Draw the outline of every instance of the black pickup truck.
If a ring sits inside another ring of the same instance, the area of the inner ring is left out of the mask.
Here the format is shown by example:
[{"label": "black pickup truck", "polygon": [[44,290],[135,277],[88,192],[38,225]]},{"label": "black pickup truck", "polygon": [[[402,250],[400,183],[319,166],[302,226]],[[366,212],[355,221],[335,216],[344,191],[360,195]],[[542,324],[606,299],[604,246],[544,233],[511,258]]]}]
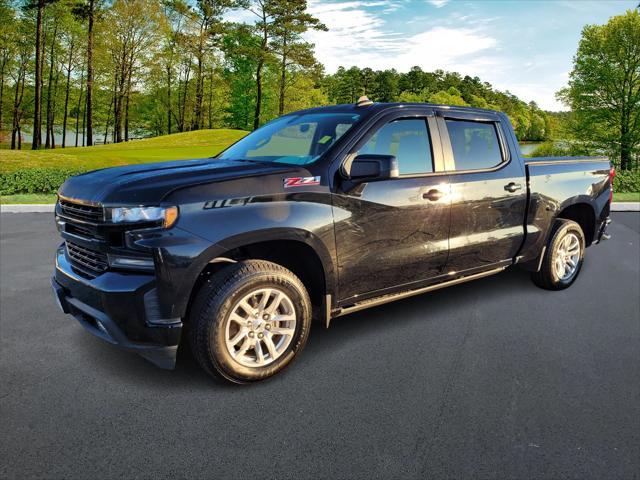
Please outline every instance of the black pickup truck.
[{"label": "black pickup truck", "polygon": [[491,275],[515,264],[531,271],[534,283],[551,291],[566,288],[577,279],[586,248],[606,237],[614,171],[605,157],[524,159],[507,116],[493,111],[422,104],[381,104],[363,99],[356,104],[316,108],[288,114],[251,133],[214,158],[127,166],[99,170],[70,178],[60,189],[54,217],[64,242],[57,251],[52,286],[63,312],[72,314],[89,332],[113,344],[138,353],[163,368],[172,368],[183,335],[200,365],[213,376],[240,383],[265,379],[286,367],[306,344],[313,317],[329,326],[331,319],[369,307]]}]

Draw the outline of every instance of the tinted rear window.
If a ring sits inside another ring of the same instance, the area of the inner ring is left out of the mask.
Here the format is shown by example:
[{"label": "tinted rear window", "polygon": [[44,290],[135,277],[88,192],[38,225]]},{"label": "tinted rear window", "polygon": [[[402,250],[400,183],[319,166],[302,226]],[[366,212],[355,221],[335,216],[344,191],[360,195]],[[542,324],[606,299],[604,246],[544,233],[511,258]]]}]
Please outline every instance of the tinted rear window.
[{"label": "tinted rear window", "polygon": [[448,119],[446,122],[453,152],[456,170],[473,170],[491,168],[500,164],[503,160],[495,125],[491,123],[468,121],[452,120]]}]

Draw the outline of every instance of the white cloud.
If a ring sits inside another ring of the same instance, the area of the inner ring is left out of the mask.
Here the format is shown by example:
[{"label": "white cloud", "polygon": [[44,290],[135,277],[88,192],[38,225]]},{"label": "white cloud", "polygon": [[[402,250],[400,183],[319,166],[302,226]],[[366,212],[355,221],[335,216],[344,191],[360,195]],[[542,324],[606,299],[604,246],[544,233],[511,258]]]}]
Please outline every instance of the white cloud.
[{"label": "white cloud", "polygon": [[528,102],[533,100],[537,103],[539,107],[545,110],[556,111],[565,111],[569,109],[555,98],[555,93],[563,87],[565,83],[561,81],[553,82],[547,80],[543,83],[518,83],[510,82],[506,84],[501,83],[496,83],[496,87],[504,91],[508,90],[522,100]]},{"label": "white cloud", "polygon": [[[502,21],[500,17],[487,17],[471,11],[453,12],[433,23],[432,17],[417,10],[407,18],[406,11],[400,16],[406,21],[398,28],[396,11],[408,8],[407,0],[349,0],[338,2],[328,2],[324,0],[309,0],[309,11],[329,27],[329,32],[309,31],[304,37],[315,45],[316,58],[325,65],[326,73],[334,73],[339,66],[371,67],[374,71],[393,68],[404,73],[416,65],[427,71],[438,69],[458,72],[463,75],[477,76],[500,90],[508,90],[526,101],[535,100],[543,109],[564,110],[564,106],[555,99],[555,92],[566,85],[566,75],[538,77],[541,69],[548,71],[556,60],[547,55],[513,54],[512,49],[500,44],[496,23]],[[235,11],[230,19],[251,23],[255,20],[245,11]],[[438,9],[450,0],[426,0]],[[425,31],[416,30],[422,24]]]},{"label": "white cloud", "polygon": [[453,27],[437,26],[408,37],[399,32],[390,32],[385,24],[385,20],[370,10],[370,2],[354,0],[342,3],[326,3],[310,2],[310,12],[331,28],[326,32],[308,32],[307,39],[315,44],[316,57],[325,65],[327,73],[334,73],[339,66],[349,67],[354,66],[381,69],[395,68],[400,71],[406,71],[416,65],[426,70],[442,69],[449,70],[456,68],[463,74],[479,74],[482,70],[480,66],[490,64],[495,67],[497,60],[483,56],[479,57],[475,55],[496,47],[497,43],[493,37],[476,29],[464,27]]}]

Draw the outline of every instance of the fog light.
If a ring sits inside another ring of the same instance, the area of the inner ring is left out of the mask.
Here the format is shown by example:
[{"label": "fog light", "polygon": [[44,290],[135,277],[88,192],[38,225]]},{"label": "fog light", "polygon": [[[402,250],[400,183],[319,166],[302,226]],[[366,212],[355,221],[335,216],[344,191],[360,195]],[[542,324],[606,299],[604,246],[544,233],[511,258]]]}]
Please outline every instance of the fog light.
[{"label": "fog light", "polygon": [[115,268],[119,268],[143,270],[154,270],[154,262],[152,258],[129,257],[123,256],[113,255],[109,255],[109,265]]}]

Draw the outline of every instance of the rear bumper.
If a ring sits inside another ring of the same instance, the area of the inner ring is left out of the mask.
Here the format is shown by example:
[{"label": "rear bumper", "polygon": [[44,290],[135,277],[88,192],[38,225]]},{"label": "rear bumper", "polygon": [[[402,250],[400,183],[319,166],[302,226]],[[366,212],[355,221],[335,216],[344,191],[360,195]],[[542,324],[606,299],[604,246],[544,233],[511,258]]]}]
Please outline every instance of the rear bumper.
[{"label": "rear bumper", "polygon": [[93,279],[85,278],[74,271],[66,258],[64,247],[60,247],[56,255],[56,269],[51,282],[55,297],[62,311],[75,317],[87,331],[106,342],[139,354],[161,368],[170,369],[174,368],[182,327],[181,319],[159,319],[155,314],[155,276],[149,275],[107,272]]}]

